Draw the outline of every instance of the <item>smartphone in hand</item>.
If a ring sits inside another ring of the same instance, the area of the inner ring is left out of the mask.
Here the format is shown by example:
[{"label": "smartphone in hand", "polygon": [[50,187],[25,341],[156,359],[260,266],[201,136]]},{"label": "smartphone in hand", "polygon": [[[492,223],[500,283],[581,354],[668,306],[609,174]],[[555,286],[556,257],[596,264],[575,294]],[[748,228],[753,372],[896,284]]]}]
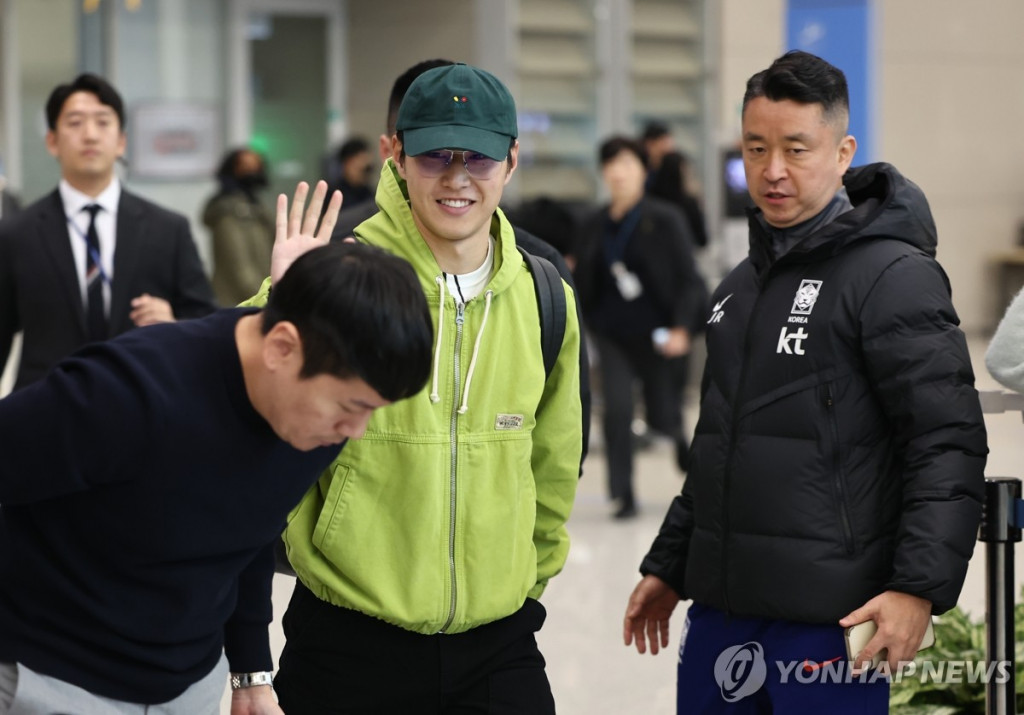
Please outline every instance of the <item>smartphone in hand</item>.
[{"label": "smartphone in hand", "polygon": [[[857,657],[877,631],[877,625],[872,619],[847,628],[845,632],[847,655],[849,662],[854,663]],[[921,651],[934,645],[935,639],[933,624],[930,618],[921,644],[917,650]],[[870,668],[876,668],[887,656],[887,649],[882,648],[871,661]]]}]

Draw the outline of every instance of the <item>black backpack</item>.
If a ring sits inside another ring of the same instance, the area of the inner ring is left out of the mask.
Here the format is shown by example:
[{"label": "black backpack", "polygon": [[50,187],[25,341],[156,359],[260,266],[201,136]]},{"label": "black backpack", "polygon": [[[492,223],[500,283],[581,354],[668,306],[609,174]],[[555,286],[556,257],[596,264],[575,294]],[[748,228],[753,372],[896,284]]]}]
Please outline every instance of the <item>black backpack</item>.
[{"label": "black backpack", "polygon": [[546,376],[550,376],[562,344],[565,334],[567,305],[561,278],[557,270],[551,262],[544,258],[532,254],[518,246],[533,277],[538,306],[541,331],[541,344]]}]

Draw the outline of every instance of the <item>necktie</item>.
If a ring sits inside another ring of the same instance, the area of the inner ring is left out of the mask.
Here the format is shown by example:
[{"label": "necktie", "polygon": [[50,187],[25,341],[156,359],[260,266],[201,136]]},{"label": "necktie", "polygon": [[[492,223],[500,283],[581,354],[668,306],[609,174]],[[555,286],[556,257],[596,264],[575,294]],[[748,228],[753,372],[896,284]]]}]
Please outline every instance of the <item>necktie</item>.
[{"label": "necktie", "polygon": [[84,208],[90,215],[90,221],[86,235],[87,252],[86,259],[86,283],[87,287],[86,312],[86,321],[87,333],[90,341],[104,340],[107,336],[108,331],[104,308],[102,272],[100,266],[100,249],[96,225],[96,215],[101,209],[100,205],[92,204]]}]

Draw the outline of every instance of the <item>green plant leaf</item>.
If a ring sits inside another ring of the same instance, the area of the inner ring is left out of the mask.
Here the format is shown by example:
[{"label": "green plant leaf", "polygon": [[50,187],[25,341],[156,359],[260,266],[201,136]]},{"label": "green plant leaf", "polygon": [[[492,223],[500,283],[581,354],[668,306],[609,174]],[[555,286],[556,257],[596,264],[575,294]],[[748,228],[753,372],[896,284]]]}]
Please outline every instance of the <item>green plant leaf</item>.
[{"label": "green plant leaf", "polygon": [[[986,663],[986,635],[984,621],[975,622],[958,606],[936,619],[935,623],[936,645],[918,655],[915,660],[916,672],[892,684],[890,691],[890,714],[899,715],[985,715],[985,684],[981,678],[972,683],[967,676],[959,683],[945,683],[935,676],[938,668],[944,667],[950,662]],[[1024,588],[1021,598],[1015,606],[1015,659],[1024,664]],[[1017,667],[1015,677],[1017,710],[1024,713],[1024,669]],[[924,661],[929,661],[930,677],[923,677]]]}]

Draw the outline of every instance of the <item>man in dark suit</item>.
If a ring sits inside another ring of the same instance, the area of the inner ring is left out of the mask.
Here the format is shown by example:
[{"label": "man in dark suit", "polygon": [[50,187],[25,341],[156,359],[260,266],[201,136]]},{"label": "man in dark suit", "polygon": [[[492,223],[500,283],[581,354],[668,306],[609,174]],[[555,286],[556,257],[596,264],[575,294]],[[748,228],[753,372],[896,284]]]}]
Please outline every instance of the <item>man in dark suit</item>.
[{"label": "man in dark suit", "polygon": [[4,171],[2,157],[0,157],[0,219],[12,217],[21,210],[20,202],[16,196],[7,189],[7,180]]},{"label": "man in dark suit", "polygon": [[4,188],[0,188],[0,218],[10,217],[17,213],[20,209],[20,205],[17,199],[9,192]]},{"label": "man in dark suit", "polygon": [[125,149],[123,101],[116,90],[99,76],[85,74],[54,89],[47,102],[47,148],[60,164],[62,177],[57,189],[0,226],[0,370],[5,365],[14,333],[23,330],[22,354],[15,389],[42,377],[57,361],[84,344],[122,333],[134,327],[205,315],[216,308],[211,287],[203,270],[186,218],[123,190],[113,168]]}]

